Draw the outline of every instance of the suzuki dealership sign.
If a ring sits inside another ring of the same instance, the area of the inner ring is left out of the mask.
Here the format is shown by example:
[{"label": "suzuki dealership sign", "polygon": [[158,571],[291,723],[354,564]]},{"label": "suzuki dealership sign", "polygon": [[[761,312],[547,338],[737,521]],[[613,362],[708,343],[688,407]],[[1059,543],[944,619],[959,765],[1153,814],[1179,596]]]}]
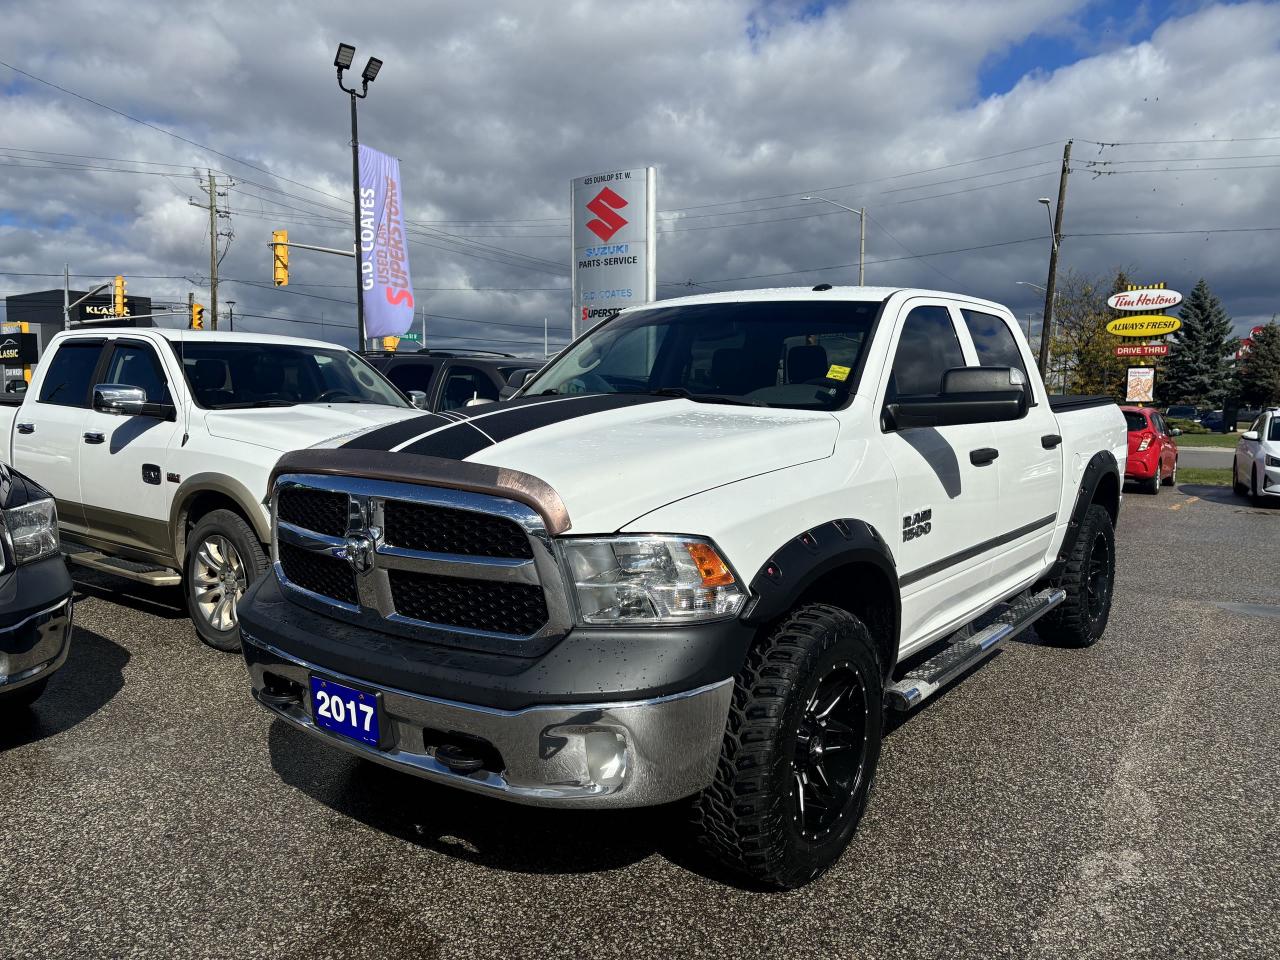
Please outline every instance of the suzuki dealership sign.
[{"label": "suzuki dealership sign", "polygon": [[402,184],[398,160],[362,144],[359,148],[359,172],[361,284],[366,326],[365,336],[372,339],[403,334],[412,325],[414,318],[414,303],[403,218]]},{"label": "suzuki dealership sign", "polygon": [[656,172],[653,166],[581,177],[571,182],[572,303],[572,335],[576,338],[578,334],[617,314],[622,308],[656,300]]}]

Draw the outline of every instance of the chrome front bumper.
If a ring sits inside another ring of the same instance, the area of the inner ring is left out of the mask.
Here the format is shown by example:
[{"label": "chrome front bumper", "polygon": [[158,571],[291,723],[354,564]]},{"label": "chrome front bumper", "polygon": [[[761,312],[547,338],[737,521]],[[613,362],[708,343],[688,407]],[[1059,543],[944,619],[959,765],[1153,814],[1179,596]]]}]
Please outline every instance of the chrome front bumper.
[{"label": "chrome front bumper", "polygon": [[50,675],[66,661],[70,646],[69,641],[72,624],[72,600],[68,598],[40,611],[11,626],[0,628],[0,693],[5,693],[38,681]]},{"label": "chrome front bumper", "polygon": [[[432,698],[379,686],[298,660],[242,631],[242,645],[255,699],[286,722],[348,752],[405,772],[471,791],[538,806],[632,807],[656,805],[684,798],[706,787],[712,781],[721,746],[732,693],[731,678],[694,690],[648,700],[582,705],[540,705],[509,711]],[[313,673],[381,694],[385,750],[329,733],[313,723],[308,680]],[[467,742],[483,741],[501,761],[470,773],[457,772],[436,758],[436,744],[458,735]]]}]

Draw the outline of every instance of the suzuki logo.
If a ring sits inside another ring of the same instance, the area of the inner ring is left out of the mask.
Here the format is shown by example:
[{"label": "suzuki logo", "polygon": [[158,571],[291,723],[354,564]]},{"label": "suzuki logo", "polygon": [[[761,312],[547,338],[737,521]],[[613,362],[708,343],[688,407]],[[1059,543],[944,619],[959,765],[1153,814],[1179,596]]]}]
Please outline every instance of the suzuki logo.
[{"label": "suzuki logo", "polygon": [[598,217],[586,223],[586,227],[594,233],[604,242],[608,241],[629,221],[614,211],[628,205],[626,200],[610,188],[605,187],[586,205],[586,209]]},{"label": "suzuki logo", "polygon": [[348,535],[346,539],[345,558],[357,575],[367,573],[373,568],[376,549],[376,543],[381,531],[375,527],[370,527],[367,533],[356,533]]}]

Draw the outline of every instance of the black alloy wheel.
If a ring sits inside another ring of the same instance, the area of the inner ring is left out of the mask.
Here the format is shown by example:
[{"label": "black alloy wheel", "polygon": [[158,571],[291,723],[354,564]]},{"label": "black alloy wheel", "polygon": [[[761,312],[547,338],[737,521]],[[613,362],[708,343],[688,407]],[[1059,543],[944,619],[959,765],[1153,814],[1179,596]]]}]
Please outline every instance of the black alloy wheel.
[{"label": "black alloy wheel", "polygon": [[801,836],[810,841],[820,840],[839,822],[867,776],[869,699],[862,678],[852,664],[845,662],[834,665],[817,684],[801,717],[794,744],[792,764],[794,782],[791,794],[792,818]]}]

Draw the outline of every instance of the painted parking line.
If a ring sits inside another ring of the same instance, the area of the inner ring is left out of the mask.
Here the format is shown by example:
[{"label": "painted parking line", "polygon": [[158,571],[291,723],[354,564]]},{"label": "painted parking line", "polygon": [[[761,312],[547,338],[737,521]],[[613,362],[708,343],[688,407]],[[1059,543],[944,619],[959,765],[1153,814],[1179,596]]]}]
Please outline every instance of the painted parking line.
[{"label": "painted parking line", "polygon": [[1176,511],[1181,509],[1184,507],[1199,501],[1199,497],[1193,496],[1182,502],[1169,506],[1169,510]]}]

